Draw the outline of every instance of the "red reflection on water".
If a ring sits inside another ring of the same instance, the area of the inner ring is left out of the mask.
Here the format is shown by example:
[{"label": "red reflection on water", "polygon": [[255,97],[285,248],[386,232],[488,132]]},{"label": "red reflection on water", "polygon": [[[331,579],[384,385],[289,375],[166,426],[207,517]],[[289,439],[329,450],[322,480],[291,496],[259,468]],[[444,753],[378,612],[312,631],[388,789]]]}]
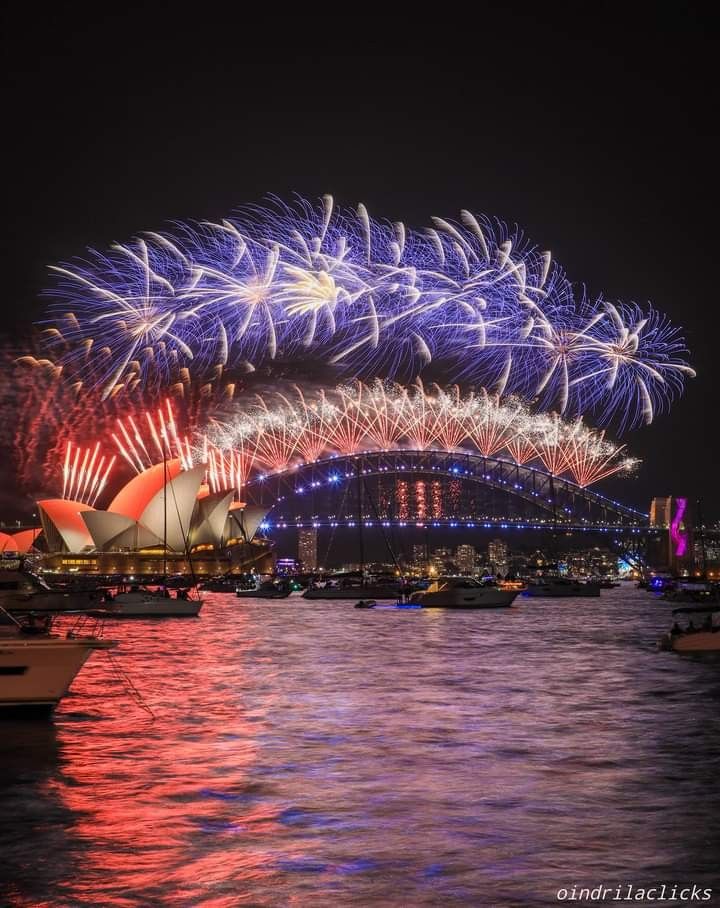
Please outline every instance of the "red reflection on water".
[{"label": "red reflection on water", "polygon": [[[145,893],[171,891],[179,898],[197,892],[198,884],[207,885],[209,893],[221,883],[231,887],[234,893],[203,903],[215,905],[238,904],[235,884],[271,875],[275,856],[254,842],[282,836],[284,829],[277,821],[278,808],[265,801],[248,774],[258,758],[257,738],[265,732],[265,715],[272,702],[273,667],[268,663],[260,709],[245,697],[254,684],[246,677],[242,654],[257,642],[245,637],[246,616],[238,611],[233,616],[233,640],[241,641],[230,660],[217,638],[223,631],[205,621],[118,622],[107,626],[106,634],[122,641],[114,657],[155,714],[154,721],[130,699],[110,660],[95,656],[73,685],[73,694],[59,708],[60,772],[47,786],[47,794],[59,800],[74,816],[69,835],[77,841],[84,866],[81,888],[68,878],[67,891],[77,898],[91,895],[107,904],[126,904],[116,893],[124,887]],[[87,722],[87,736],[80,731]]]}]

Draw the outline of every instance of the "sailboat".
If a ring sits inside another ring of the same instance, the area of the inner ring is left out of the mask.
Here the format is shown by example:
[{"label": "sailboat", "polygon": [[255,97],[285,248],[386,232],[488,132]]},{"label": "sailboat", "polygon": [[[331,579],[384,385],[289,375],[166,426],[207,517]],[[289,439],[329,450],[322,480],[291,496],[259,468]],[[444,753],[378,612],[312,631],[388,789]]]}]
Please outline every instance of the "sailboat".
[{"label": "sailboat", "polygon": [[[581,580],[577,578],[547,573],[530,579],[522,595],[528,598],[559,598],[600,597],[602,587],[600,582]],[[553,549],[557,549],[558,522],[556,497],[553,473],[549,478],[553,517]]]},{"label": "sailboat", "polygon": [[198,616],[204,602],[198,594],[196,598],[190,598],[190,594],[183,590],[177,590],[174,598],[168,588],[164,586],[157,591],[136,585],[107,596],[105,606],[107,610],[106,618],[140,617],[193,617]]},{"label": "sailboat", "polygon": [[[107,612],[106,617],[119,618],[137,617],[141,618],[156,617],[195,617],[199,615],[203,602],[193,578],[193,586],[189,589],[176,589],[173,595],[167,584],[167,504],[168,484],[167,463],[165,453],[165,438],[163,434],[163,457],[164,477],[163,500],[163,580],[159,589],[152,589],[136,584],[128,588],[122,588],[115,594],[106,594],[105,601]],[[187,558],[192,573],[192,563],[186,535],[183,533]]]},{"label": "sailboat", "polygon": [[[401,594],[402,584],[401,580],[387,582],[382,580],[370,581],[365,577],[365,556],[363,522],[363,493],[364,481],[361,470],[361,461],[358,457],[356,469],[358,492],[358,501],[357,508],[359,571],[339,575],[327,579],[324,586],[312,585],[303,594],[303,598],[314,600],[356,600],[360,597],[364,599],[397,600]],[[377,511],[368,490],[368,496],[373,509]]]}]

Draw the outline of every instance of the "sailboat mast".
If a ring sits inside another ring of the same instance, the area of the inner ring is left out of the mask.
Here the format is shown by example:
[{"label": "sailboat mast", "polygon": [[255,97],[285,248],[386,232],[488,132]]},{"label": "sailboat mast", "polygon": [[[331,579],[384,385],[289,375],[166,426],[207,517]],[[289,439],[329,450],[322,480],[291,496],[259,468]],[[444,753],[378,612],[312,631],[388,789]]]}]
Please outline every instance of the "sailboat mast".
[{"label": "sailboat mast", "polygon": [[166,586],[167,576],[167,461],[165,443],[165,435],[162,436],[163,468],[163,560],[163,582]]},{"label": "sailboat mast", "polygon": [[364,547],[363,518],[363,483],[361,469],[361,459],[358,457],[356,464],[357,468],[357,501],[358,537],[360,566],[361,584],[364,579],[365,558]]},{"label": "sailboat mast", "polygon": [[697,499],[696,506],[697,522],[699,526],[700,534],[701,557],[702,573],[702,578],[706,580],[707,565],[706,550],[704,530],[704,524],[702,512],[702,503],[701,499]]},{"label": "sailboat mast", "polygon": [[551,471],[549,479],[549,485],[552,502],[553,528],[552,539],[552,553],[551,557],[555,559],[555,572],[559,575],[559,568],[558,541],[557,537],[558,531],[557,503],[553,472]]}]

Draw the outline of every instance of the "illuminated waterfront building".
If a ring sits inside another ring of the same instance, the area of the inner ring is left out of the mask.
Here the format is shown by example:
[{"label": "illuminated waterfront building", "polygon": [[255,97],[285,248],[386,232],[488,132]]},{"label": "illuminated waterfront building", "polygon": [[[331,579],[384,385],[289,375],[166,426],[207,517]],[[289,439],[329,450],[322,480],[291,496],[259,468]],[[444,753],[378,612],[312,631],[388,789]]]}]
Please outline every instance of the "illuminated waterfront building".
[{"label": "illuminated waterfront building", "polygon": [[416,569],[421,570],[427,567],[428,559],[427,547],[423,544],[414,544],[412,547],[412,564]]},{"label": "illuminated waterfront building", "polygon": [[453,572],[455,568],[452,549],[443,546],[434,549],[430,558],[430,568],[432,572],[439,574]]},{"label": "illuminated waterfront building", "polygon": [[493,539],[488,546],[488,560],[490,569],[493,574],[506,574],[508,570],[509,560],[509,551],[507,543],[500,539]]},{"label": "illuminated waterfront building", "polygon": [[455,562],[460,573],[469,575],[474,574],[476,553],[474,546],[467,544],[457,546],[455,558]]},{"label": "illuminated waterfront building", "polygon": [[298,558],[304,571],[313,571],[317,570],[318,564],[318,531],[316,527],[310,527],[306,528],[301,528],[298,532]]},{"label": "illuminated waterfront building", "polygon": [[618,576],[618,555],[608,549],[599,547],[568,552],[558,555],[558,562],[560,566],[565,565],[568,574],[575,577],[600,576]]}]

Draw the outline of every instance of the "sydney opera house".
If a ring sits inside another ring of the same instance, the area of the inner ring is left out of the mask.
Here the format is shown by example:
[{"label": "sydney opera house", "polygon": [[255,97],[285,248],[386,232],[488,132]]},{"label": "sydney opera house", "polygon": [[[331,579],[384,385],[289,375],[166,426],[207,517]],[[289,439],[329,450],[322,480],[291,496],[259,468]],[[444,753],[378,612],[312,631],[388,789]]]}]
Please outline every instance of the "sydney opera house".
[{"label": "sydney opera house", "polygon": [[103,511],[81,501],[56,498],[37,501],[42,528],[0,537],[0,549],[26,552],[32,547],[46,551],[43,561],[45,568],[62,572],[114,574],[161,574],[166,567],[168,574],[193,572],[199,575],[212,575],[232,570],[267,569],[272,564],[272,552],[266,541],[256,535],[267,510],[236,501],[234,488],[213,493],[204,482],[206,466],[183,469],[179,460],[175,459],[147,468],[131,479]]}]

